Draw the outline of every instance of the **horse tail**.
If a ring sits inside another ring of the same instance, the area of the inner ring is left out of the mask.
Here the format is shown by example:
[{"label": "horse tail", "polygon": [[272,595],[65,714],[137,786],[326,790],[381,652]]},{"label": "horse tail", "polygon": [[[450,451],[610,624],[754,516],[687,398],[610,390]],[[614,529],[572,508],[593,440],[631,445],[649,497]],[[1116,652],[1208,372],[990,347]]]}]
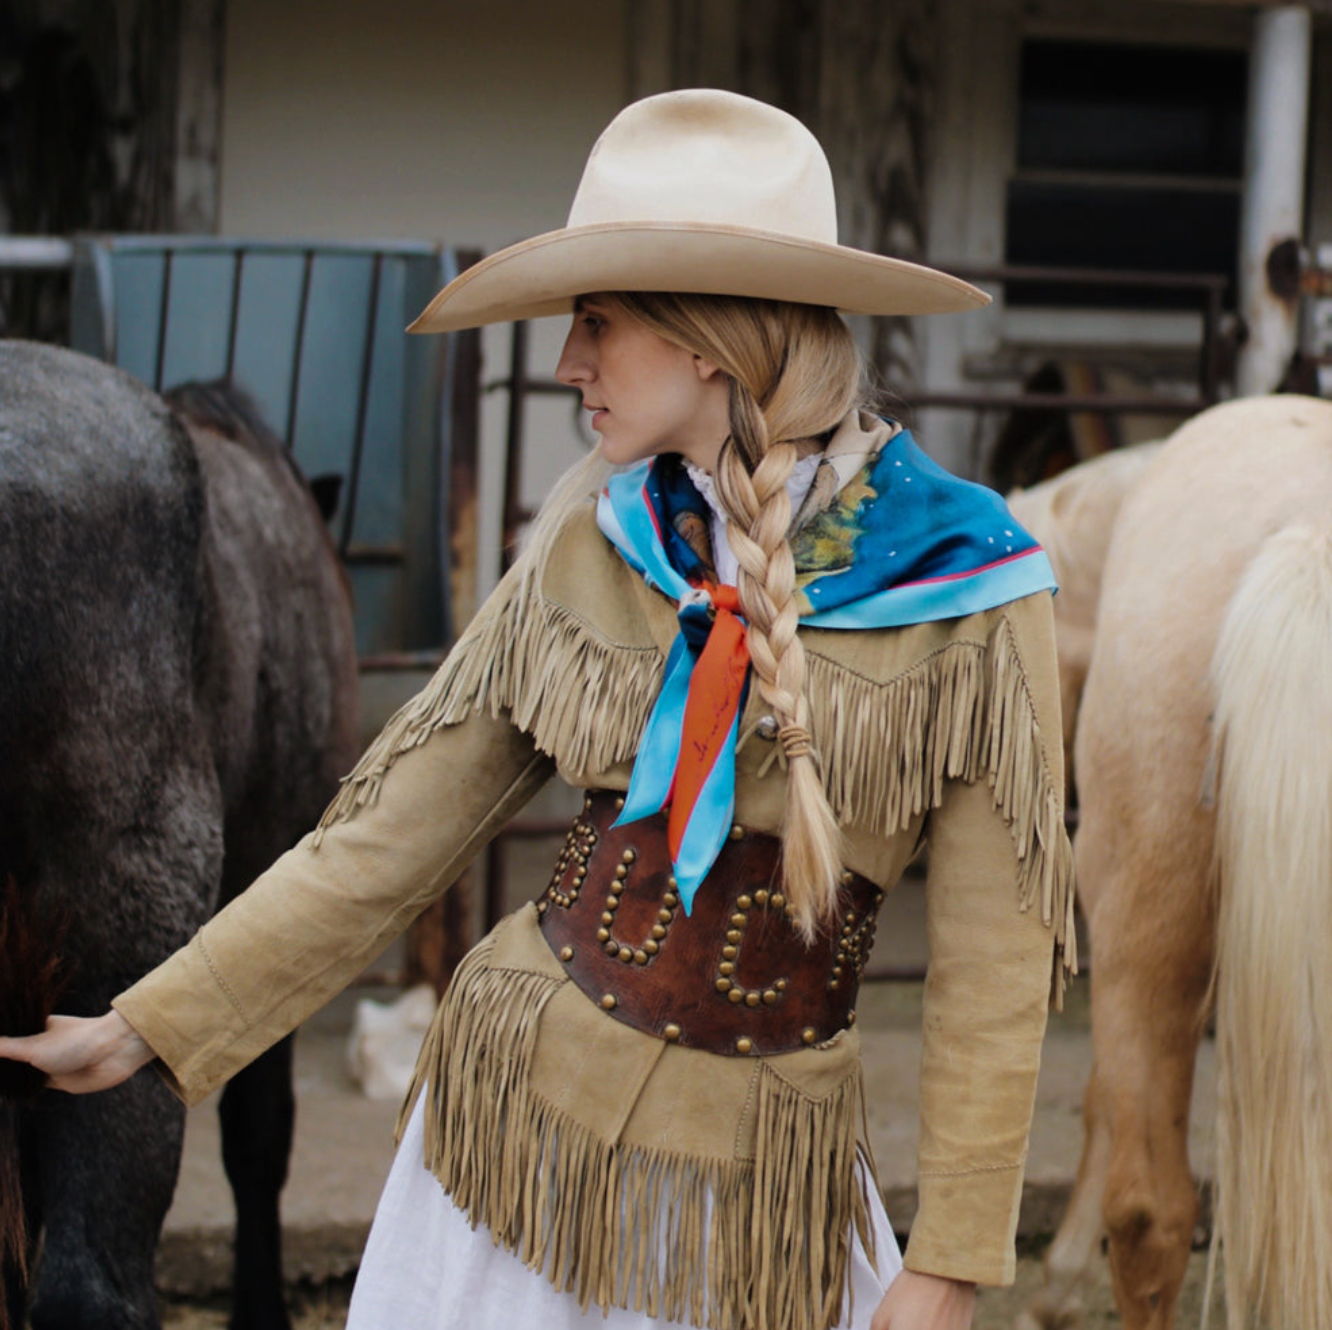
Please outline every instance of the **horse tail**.
[{"label": "horse tail", "polygon": [[[34,907],[34,902],[21,891],[11,873],[0,896],[0,1031],[20,1035],[42,1031],[68,979],[60,957],[68,920],[54,920]],[[25,1064],[0,1059],[0,1330],[12,1330],[8,1310],[21,1304],[28,1280],[28,1260],[32,1235],[28,1234],[19,1146],[19,1104],[35,1097],[44,1084],[44,1074]]]},{"label": "horse tail", "polygon": [[1332,923],[1332,533],[1293,524],[1269,538],[1246,568],[1227,608],[1212,667],[1217,823],[1218,938],[1215,976],[1218,1101],[1217,1226],[1222,1245],[1229,1330],[1249,1325],[1253,1313],[1275,1330],[1332,1325],[1332,978],[1324,959]]}]

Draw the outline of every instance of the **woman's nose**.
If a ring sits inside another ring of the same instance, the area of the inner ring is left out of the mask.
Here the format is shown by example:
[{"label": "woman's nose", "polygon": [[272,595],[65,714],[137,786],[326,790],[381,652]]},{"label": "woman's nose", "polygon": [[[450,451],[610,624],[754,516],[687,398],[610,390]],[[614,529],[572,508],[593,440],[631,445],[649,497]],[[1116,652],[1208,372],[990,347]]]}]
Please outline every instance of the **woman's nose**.
[{"label": "woman's nose", "polygon": [[591,376],[590,362],[582,345],[578,329],[576,325],[567,336],[555,370],[555,377],[559,382],[569,386],[577,386],[589,380]]}]

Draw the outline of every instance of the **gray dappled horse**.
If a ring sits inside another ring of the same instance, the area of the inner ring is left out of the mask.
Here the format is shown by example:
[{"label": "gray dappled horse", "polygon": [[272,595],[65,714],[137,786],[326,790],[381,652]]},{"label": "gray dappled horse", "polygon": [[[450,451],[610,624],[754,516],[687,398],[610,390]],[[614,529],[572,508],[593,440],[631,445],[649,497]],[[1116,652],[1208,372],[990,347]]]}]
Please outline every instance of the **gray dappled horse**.
[{"label": "gray dappled horse", "polygon": [[[219,389],[190,388],[175,394],[175,409],[123,372],[59,348],[0,342],[0,891],[0,1021],[39,1027],[58,988],[60,1012],[100,1014],[114,995],[165,957],[310,827],[356,756],[356,680],[348,588],[313,500],[284,451],[241,402]],[[137,1330],[158,1325],[152,1278],[154,1248],[175,1185],[185,1111],[151,1068],[110,1092],[78,1097],[48,1091],[0,1100],[0,1213],[8,1323],[40,1330]],[[224,1163],[238,1204],[233,1325],[258,1330],[284,1326],[277,1213],[293,1123],[290,1040],[285,1040],[231,1082],[220,1101]],[[23,1068],[0,1062],[0,1091],[23,1090]],[[26,1237],[14,1221],[20,1197]],[[48,962],[59,938],[59,972]]]}]

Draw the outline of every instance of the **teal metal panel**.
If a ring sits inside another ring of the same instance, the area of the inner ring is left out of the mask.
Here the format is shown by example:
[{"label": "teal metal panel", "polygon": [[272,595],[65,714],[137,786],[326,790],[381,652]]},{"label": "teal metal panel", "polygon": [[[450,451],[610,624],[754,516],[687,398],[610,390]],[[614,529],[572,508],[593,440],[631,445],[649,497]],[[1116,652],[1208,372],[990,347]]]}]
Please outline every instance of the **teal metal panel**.
[{"label": "teal metal panel", "polygon": [[221,237],[81,237],[76,252],[72,326],[75,348],[109,359],[162,391],[184,381],[229,378],[252,399],[264,420],[286,442],[306,474],[344,476],[342,499],[330,528],[349,565],[356,601],[357,644],[362,654],[441,645],[448,638],[446,505],[443,485],[447,470],[445,343],[435,338],[406,338],[404,328],[453,270],[452,261],[434,245],[248,242]]}]

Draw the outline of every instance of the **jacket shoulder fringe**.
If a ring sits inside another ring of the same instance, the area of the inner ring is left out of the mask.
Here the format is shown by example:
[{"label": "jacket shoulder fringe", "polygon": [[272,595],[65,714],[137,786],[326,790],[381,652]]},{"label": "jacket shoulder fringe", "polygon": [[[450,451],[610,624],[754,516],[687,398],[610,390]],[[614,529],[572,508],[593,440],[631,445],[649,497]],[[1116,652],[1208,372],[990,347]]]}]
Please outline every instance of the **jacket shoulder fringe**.
[{"label": "jacket shoulder fringe", "polygon": [[531,735],[537,747],[575,770],[600,771],[633,758],[648,714],[662,683],[663,663],[657,648],[624,646],[606,638],[578,614],[527,590],[512,574],[468,626],[430,683],[392,717],[355,767],[324,814],[315,833],[316,846],[329,825],[346,820],[377,798],[384,777],[400,755],[427,742],[438,729],[463,722],[471,711],[485,711],[497,718],[506,713],[517,727]]},{"label": "jacket shoulder fringe", "polygon": [[[998,808],[1012,833],[1019,863],[1018,905],[1026,911],[1039,903],[1042,919],[1056,932],[1054,998],[1060,1004],[1067,976],[1076,972],[1071,848],[1064,828],[1062,787],[1047,763],[1039,723],[1012,625],[1000,612],[986,639],[958,637],[885,682],[868,678],[813,650],[807,650],[807,695],[830,803],[839,822],[890,835],[910,825],[913,816],[940,806],[945,780],[988,778]],[[663,678],[664,663],[657,647],[618,644],[573,610],[542,596],[514,570],[470,625],[431,682],[393,717],[347,778],[320,823],[314,838],[376,799],[384,777],[401,754],[427,742],[437,730],[463,721],[474,710],[509,718],[569,770],[596,772],[632,760]]]},{"label": "jacket shoulder fringe", "polygon": [[1019,868],[1018,907],[1025,911],[1039,904],[1042,920],[1055,931],[1055,954],[1051,998],[1061,1007],[1067,980],[1077,969],[1072,853],[1064,823],[1062,783],[1049,767],[1034,703],[1011,621],[1000,613],[986,638],[960,638],[943,646],[887,682],[865,678],[812,651],[807,654],[812,729],[819,747],[830,805],[840,822],[888,835],[908,827],[914,817],[941,805],[945,780],[988,780],[996,806],[1013,836]]},{"label": "jacket shoulder fringe", "polygon": [[564,979],[490,965],[493,944],[488,938],[459,967],[423,1049],[399,1125],[399,1138],[418,1096],[424,1093],[425,1164],[471,1221],[586,1309],[592,1304],[719,1330],[781,1330],[792,1325],[824,1330],[839,1323],[848,1289],[852,1226],[873,1258],[873,1239],[864,1182],[857,1177],[858,1125],[864,1113],[863,1087],[858,1065],[829,1093],[815,1100],[765,1064],[757,1068],[757,1138],[753,1158],[711,1158],[605,1140],[531,1089],[530,1074],[542,1010]]}]

